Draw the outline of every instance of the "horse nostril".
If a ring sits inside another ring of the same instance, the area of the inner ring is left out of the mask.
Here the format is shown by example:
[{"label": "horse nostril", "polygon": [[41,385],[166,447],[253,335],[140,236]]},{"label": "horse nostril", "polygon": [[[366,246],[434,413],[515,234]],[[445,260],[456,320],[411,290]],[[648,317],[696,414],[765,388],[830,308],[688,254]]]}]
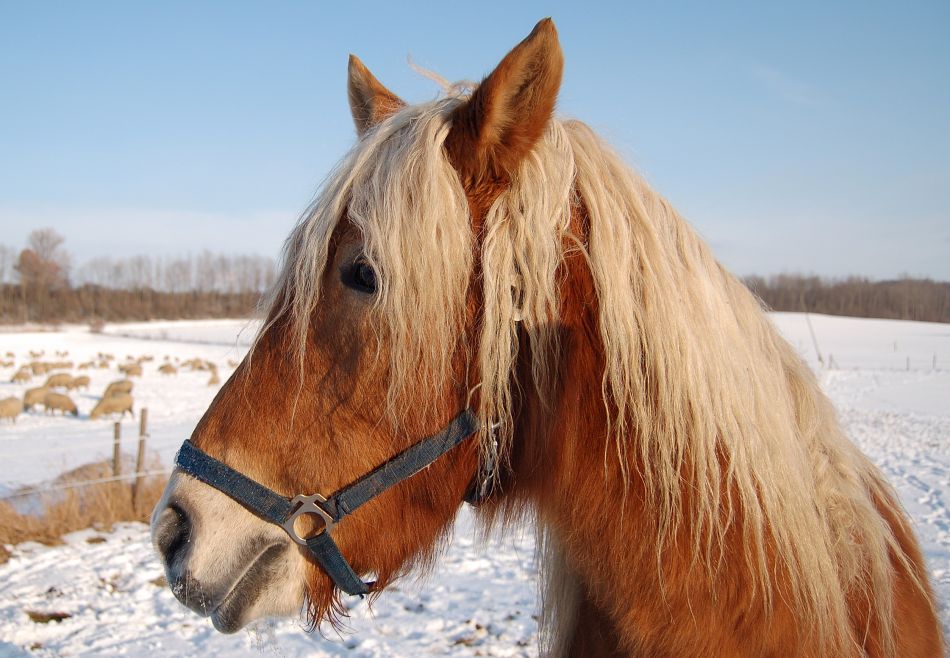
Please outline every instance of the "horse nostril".
[{"label": "horse nostril", "polygon": [[187,515],[182,508],[175,504],[172,504],[162,511],[156,525],[155,543],[167,566],[173,565],[175,561],[183,556],[190,538],[191,525]]}]

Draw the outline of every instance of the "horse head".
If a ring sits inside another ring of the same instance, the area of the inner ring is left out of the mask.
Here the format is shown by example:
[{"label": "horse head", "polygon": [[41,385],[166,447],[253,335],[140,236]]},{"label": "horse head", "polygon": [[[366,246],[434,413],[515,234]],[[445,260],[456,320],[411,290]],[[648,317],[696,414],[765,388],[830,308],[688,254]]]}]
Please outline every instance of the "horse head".
[{"label": "horse head", "polygon": [[[355,574],[374,574],[374,594],[412,566],[429,562],[479,473],[479,452],[497,458],[499,411],[507,412],[503,432],[510,435],[510,410],[482,404],[478,330],[485,321],[479,278],[480,221],[544,131],[553,110],[561,74],[562,58],[553,22],[543,20],[475,90],[412,108],[383,86],[355,56],[349,62],[349,100],[359,139],[288,240],[282,274],[271,296],[267,318],[249,354],[221,390],[193,432],[191,446],[284,497],[316,493],[326,497],[390,461],[422,438],[436,434],[463,410],[473,407],[484,420],[475,437],[368,502],[332,528],[333,540]],[[340,593],[330,574],[281,528],[181,468],[174,473],[153,515],[153,536],[175,595],[187,606],[210,617],[218,629],[232,632],[257,617],[296,614],[307,601],[313,624],[333,615]],[[302,539],[324,529],[318,514],[294,519]],[[512,316],[512,301],[502,311]]]}]

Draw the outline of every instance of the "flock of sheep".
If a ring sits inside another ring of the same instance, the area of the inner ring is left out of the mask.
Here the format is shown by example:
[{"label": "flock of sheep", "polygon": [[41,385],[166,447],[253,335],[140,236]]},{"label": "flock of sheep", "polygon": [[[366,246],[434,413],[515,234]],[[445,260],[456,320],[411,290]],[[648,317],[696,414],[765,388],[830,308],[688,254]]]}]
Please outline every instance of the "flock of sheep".
[{"label": "flock of sheep", "polygon": [[[90,376],[83,374],[74,375],[70,373],[74,366],[72,360],[42,360],[45,352],[29,351],[30,360],[15,371],[10,381],[19,384],[30,383],[37,377],[47,376],[42,385],[27,389],[22,397],[8,397],[0,400],[0,419],[9,419],[15,423],[18,415],[41,405],[48,414],[56,413],[80,415],[75,403],[67,393],[74,390],[89,390]],[[122,417],[126,412],[134,416],[132,391],[133,383],[130,378],[143,376],[146,364],[155,359],[150,355],[134,358],[130,356],[122,363],[116,363],[114,355],[100,352],[97,359],[78,364],[77,370],[111,369],[114,363],[116,368],[125,378],[111,382],[105,389],[90,413],[90,420],[119,413]],[[176,364],[166,355],[165,362],[156,369],[161,374],[167,376],[177,375],[179,368],[210,372],[209,386],[220,385],[217,366],[212,362],[196,358]],[[15,361],[0,360],[0,367],[15,367]],[[55,355],[60,359],[68,358],[68,352],[58,350]],[[15,359],[13,352],[6,352],[6,359]],[[229,362],[229,366],[236,367],[236,363]]]}]

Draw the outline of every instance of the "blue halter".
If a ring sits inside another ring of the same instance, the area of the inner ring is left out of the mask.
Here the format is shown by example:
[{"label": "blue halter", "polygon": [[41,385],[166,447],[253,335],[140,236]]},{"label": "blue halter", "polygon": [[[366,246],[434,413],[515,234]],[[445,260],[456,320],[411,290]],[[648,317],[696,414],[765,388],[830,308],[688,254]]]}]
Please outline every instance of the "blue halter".
[{"label": "blue halter", "polygon": [[[477,418],[471,410],[465,409],[440,432],[418,442],[325,499],[321,494],[305,495],[299,494],[289,500],[210,456],[186,439],[176,456],[175,463],[179,470],[224,493],[264,520],[282,527],[297,544],[306,547],[339,589],[349,594],[362,596],[370,592],[375,584],[365,582],[355,573],[331,537],[330,530],[346,516],[360,506],[396,484],[413,476],[474,434],[478,428]],[[308,514],[318,516],[324,525],[308,538],[300,537],[293,526],[297,518]]]}]

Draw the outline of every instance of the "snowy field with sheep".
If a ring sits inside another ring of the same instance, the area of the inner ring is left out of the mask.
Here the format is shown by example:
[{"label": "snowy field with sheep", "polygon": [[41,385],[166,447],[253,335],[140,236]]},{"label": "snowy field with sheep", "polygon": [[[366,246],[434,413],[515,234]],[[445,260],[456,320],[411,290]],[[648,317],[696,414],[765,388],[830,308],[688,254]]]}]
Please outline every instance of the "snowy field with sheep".
[{"label": "snowy field with sheep", "polygon": [[[302,621],[267,622],[233,636],[219,635],[206,620],[181,607],[165,585],[144,524],[126,522],[111,529],[91,528],[68,535],[62,545],[46,546],[32,542],[3,547],[10,557],[0,567],[0,656],[261,656],[537,656],[532,530],[524,527],[484,543],[476,537],[468,509],[459,515],[455,536],[433,574],[397,584],[370,607],[365,601],[352,601],[348,633],[305,634]],[[115,422],[121,422],[121,476],[127,479],[134,470],[140,409],[148,408],[148,472],[163,473],[220,387],[246,352],[257,326],[241,320],[107,325],[100,334],[83,327],[64,327],[56,331],[7,331],[0,334],[0,400],[15,400],[0,409],[0,437],[0,500],[28,500],[27,488],[54,492],[65,485],[61,475],[89,463],[113,459]],[[950,630],[950,405],[950,325],[776,313],[772,320],[815,370],[850,435],[887,475],[915,523],[941,603],[945,630]],[[107,400],[106,387],[119,379],[133,382],[129,395],[134,417],[110,406],[93,418],[93,410]],[[18,410],[28,390],[45,387],[29,410]],[[31,368],[32,363],[60,364],[52,368]],[[74,407],[61,402],[46,393],[68,398]],[[74,477],[67,486],[84,486]],[[70,375],[48,383],[50,376]]]}]

